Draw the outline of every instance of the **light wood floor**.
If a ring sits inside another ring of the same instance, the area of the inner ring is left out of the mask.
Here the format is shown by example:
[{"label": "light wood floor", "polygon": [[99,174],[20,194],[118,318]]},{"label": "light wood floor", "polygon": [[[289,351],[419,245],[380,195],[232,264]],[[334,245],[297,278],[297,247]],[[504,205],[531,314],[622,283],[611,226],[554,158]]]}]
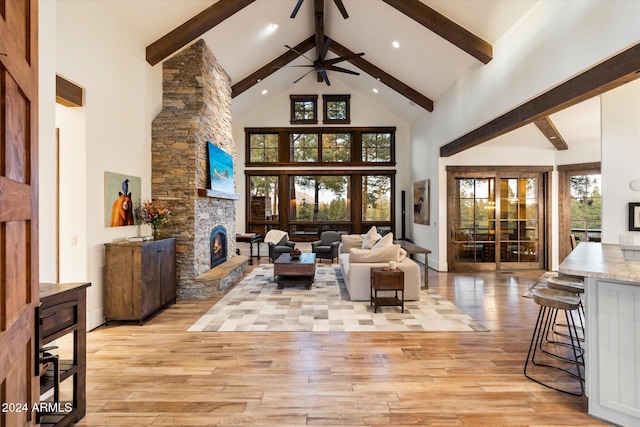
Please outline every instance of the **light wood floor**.
[{"label": "light wood floor", "polygon": [[422,425],[555,425],[588,426],[607,425],[586,415],[587,398],[568,396],[541,386],[525,378],[522,371],[537,311],[535,302],[521,296],[543,272],[462,274],[448,274],[429,271],[430,286],[489,328],[492,332],[391,333],[186,333],[186,329],[211,307],[215,301],[180,301],[149,320],[143,325],[113,323],[88,333],[88,411],[80,426],[132,426],[155,425],[192,426],[217,425],[326,425],[381,426]]}]

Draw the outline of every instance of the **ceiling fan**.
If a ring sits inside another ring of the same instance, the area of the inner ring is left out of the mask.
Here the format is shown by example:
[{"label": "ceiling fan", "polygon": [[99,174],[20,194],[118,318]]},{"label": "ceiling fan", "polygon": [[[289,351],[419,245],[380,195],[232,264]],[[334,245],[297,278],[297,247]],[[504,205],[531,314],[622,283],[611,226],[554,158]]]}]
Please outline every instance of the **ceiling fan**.
[{"label": "ceiling fan", "polygon": [[[305,65],[297,65],[294,67],[309,67],[313,68],[293,82],[296,83],[310,73],[315,71],[318,75],[318,82],[324,81],[330,87],[330,81],[327,75],[327,71],[335,71],[355,75],[359,75],[360,73],[341,67],[335,65],[335,64],[357,57],[363,56],[365,53],[356,53],[342,56],[326,60],[326,58],[332,40],[324,35],[324,0],[314,0],[315,30],[315,42],[318,54],[317,59],[313,60],[287,45],[285,47],[311,62],[311,64]],[[348,16],[342,0],[333,0],[345,20]],[[304,0],[298,0],[290,18],[295,18]]]},{"label": "ceiling fan", "polygon": [[328,37],[319,56],[316,60],[313,60],[289,46],[285,44],[285,47],[311,62],[311,64],[305,65],[292,65],[292,67],[309,67],[313,68],[292,83],[296,83],[307,75],[312,72],[316,72],[329,87],[331,84],[327,75],[327,71],[335,71],[355,75],[359,75],[360,73],[334,65],[337,63],[357,57],[363,56],[365,53],[355,53],[326,60],[325,58],[331,43],[331,39]]}]

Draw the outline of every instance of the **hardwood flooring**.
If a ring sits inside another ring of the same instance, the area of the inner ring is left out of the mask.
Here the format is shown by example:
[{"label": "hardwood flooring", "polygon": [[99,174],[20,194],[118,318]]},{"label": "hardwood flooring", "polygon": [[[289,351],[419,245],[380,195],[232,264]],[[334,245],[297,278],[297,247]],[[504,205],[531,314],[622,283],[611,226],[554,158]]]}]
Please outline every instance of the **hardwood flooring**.
[{"label": "hardwood flooring", "polygon": [[78,426],[169,426],[255,425],[259,426],[314,425],[388,426],[417,425],[549,425],[594,426],[606,424],[586,414],[588,400],[550,390],[525,378],[522,371],[538,309],[533,301],[521,296],[543,272],[458,274],[428,272],[431,287],[489,328],[491,332],[377,333],[186,333],[186,329],[213,305],[214,301],[181,301],[148,320],[142,325],[112,323],[88,333],[87,415]]}]

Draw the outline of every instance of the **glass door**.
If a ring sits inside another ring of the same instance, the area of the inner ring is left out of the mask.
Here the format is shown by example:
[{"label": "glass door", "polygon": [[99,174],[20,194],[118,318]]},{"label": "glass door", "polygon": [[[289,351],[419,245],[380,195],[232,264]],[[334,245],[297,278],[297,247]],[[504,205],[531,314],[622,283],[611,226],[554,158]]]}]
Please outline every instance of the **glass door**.
[{"label": "glass door", "polygon": [[540,221],[541,217],[538,188],[539,184],[538,179],[533,177],[524,178],[500,178],[500,256],[501,268],[527,268],[531,269],[540,268],[541,254],[541,244]]},{"label": "glass door", "polygon": [[449,234],[448,251],[449,271],[524,269],[544,269],[546,255],[545,226],[545,179],[543,173],[530,173],[523,170],[514,170],[507,168],[490,171],[486,167],[487,171],[449,173],[448,184],[449,188],[448,215]]},{"label": "glass door", "polygon": [[485,269],[492,270],[496,268],[496,240],[496,200],[495,187],[496,179],[492,177],[462,178],[454,178],[453,213],[453,224],[451,236],[453,240],[453,257],[455,265],[465,269]]}]

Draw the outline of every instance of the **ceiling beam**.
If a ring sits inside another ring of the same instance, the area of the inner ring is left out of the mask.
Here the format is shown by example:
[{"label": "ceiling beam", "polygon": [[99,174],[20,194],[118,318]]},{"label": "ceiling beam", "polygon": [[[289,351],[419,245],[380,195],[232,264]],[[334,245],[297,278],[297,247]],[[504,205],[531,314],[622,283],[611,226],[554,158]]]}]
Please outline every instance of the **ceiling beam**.
[{"label": "ceiling beam", "polygon": [[219,0],[219,1],[187,21],[153,43],[146,47],[146,59],[149,64],[155,65],[170,55],[179,50],[217,25],[255,1],[256,0]]},{"label": "ceiling beam", "polygon": [[557,150],[568,150],[568,145],[558,130],[549,116],[543,116],[533,122],[543,134],[555,148]]},{"label": "ceiling beam", "polygon": [[[405,84],[382,70],[359,56],[356,56],[347,60],[364,72],[377,79],[389,87],[430,112],[433,112],[433,101]],[[329,49],[339,56],[354,55],[354,53],[334,40],[332,39]]]},{"label": "ceiling beam", "polygon": [[301,53],[307,52],[315,46],[315,36],[313,35],[308,38],[294,47],[293,50],[289,50],[240,81],[232,86],[232,99],[249,89],[262,80],[277,71],[281,68],[299,57],[299,56],[294,50]]},{"label": "ceiling beam", "polygon": [[640,43],[639,43],[561,84],[551,89],[531,100],[511,110],[468,133],[440,147],[440,157],[447,157],[458,153],[516,129],[532,122],[544,116],[549,115],[637,79],[640,78]]},{"label": "ceiling beam", "polygon": [[[314,0],[314,10],[315,28],[315,32],[316,58],[320,58],[324,48],[325,39],[324,28],[324,0]],[[323,79],[322,74],[318,72],[317,75],[317,81],[322,83]]]},{"label": "ceiling beam", "polygon": [[438,35],[474,57],[483,63],[486,64],[492,60],[492,45],[449,19],[423,3],[419,0],[382,0],[387,4],[406,15]]}]

